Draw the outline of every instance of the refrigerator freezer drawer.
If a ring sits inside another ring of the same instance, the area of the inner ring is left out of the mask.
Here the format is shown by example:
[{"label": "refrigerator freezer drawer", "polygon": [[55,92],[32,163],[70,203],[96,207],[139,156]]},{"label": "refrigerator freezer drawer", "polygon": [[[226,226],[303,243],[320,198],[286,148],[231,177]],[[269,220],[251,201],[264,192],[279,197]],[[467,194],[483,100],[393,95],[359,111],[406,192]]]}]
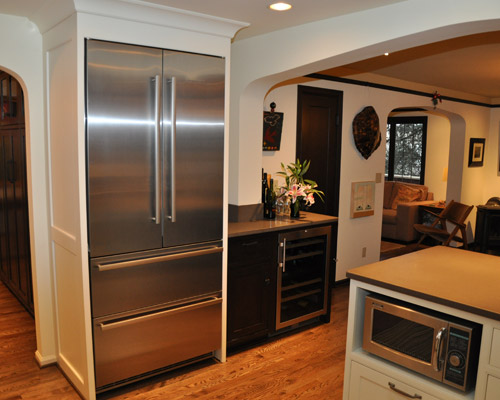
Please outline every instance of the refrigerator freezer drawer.
[{"label": "refrigerator freezer drawer", "polygon": [[93,318],[150,307],[222,291],[222,247],[210,247],[196,250],[163,254],[142,258],[134,258],[112,257],[93,259],[91,263],[92,303]]},{"label": "refrigerator freezer drawer", "polygon": [[111,385],[123,383],[140,375],[157,372],[166,367],[212,352],[221,347],[221,298],[210,298],[196,303],[192,303],[173,308],[161,309],[148,314],[140,314],[123,319],[94,319],[94,339],[96,383],[97,390],[101,391]]}]

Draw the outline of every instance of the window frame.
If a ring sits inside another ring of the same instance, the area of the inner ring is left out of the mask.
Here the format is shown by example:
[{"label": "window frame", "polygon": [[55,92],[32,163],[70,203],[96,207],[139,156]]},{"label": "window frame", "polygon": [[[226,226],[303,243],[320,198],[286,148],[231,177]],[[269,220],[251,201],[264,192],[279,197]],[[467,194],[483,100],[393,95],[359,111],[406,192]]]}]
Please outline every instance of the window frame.
[{"label": "window frame", "polygon": [[[387,169],[388,175],[384,178],[388,181],[394,181],[394,165],[396,144],[395,142],[396,124],[422,124],[422,146],[421,165],[419,183],[423,185],[425,180],[425,169],[427,137],[427,128],[428,116],[402,116],[400,117],[388,117],[386,124],[390,126],[389,133],[389,152],[388,167]],[[415,180],[411,180],[399,179],[399,181],[410,183],[417,183]],[[387,137],[387,128],[386,130],[386,139]]]}]

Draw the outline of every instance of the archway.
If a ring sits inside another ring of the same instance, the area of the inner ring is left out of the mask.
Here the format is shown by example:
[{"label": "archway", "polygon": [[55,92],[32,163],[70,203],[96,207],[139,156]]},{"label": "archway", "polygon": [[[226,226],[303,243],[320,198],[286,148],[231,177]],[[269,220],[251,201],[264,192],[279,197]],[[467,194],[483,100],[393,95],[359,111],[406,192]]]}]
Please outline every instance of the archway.
[{"label": "archway", "polygon": [[0,167],[2,171],[0,178],[0,278],[30,314],[34,314],[30,245],[27,183],[26,146],[26,139],[23,90],[16,78],[4,71],[0,71]]},{"label": "archway", "polygon": [[[449,135],[447,135],[447,147],[435,148],[431,148],[436,145],[436,140],[427,143],[427,150],[433,152],[431,160],[427,156],[426,163],[426,184],[432,186],[432,182],[429,178],[433,174],[435,186],[440,184],[444,186],[444,190],[434,190],[436,193],[435,200],[445,200],[447,203],[451,200],[460,201],[462,188],[463,158],[465,147],[465,121],[463,117],[458,114],[445,110],[425,106],[423,107],[415,107],[418,111],[409,112],[401,109],[392,110],[389,115],[423,115],[445,118],[449,123]],[[444,146],[442,139],[438,146]],[[428,126],[428,134],[432,128]],[[441,157],[436,153],[442,153]]]}]

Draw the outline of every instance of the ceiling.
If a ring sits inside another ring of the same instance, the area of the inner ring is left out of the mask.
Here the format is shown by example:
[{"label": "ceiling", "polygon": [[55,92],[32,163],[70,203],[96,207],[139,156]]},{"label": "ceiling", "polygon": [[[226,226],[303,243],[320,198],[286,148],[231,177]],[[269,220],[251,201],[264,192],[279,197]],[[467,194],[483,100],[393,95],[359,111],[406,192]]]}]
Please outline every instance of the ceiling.
[{"label": "ceiling", "polygon": [[[348,76],[355,78],[356,74],[368,72],[384,76],[472,94],[492,99],[500,99],[500,32],[474,35],[418,47],[397,52],[386,57],[382,56],[321,72],[337,76]],[[250,27],[244,28],[237,33],[234,40],[240,40],[301,24],[400,2],[405,0],[315,0],[311,1],[299,0],[288,0],[293,7],[289,12],[277,12],[267,9],[272,0],[142,0],[147,2],[209,15],[250,23]],[[50,4],[52,0],[12,0],[0,2],[0,13],[22,16],[30,18],[46,3]]]}]

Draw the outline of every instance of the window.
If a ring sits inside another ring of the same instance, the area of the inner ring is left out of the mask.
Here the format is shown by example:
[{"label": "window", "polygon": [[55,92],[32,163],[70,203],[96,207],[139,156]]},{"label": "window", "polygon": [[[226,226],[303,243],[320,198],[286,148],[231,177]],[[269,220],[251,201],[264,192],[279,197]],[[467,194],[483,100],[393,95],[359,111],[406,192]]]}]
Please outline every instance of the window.
[{"label": "window", "polygon": [[427,117],[390,117],[388,120],[386,138],[386,162],[385,179],[419,184],[424,184],[425,168],[425,160],[427,121]]}]

